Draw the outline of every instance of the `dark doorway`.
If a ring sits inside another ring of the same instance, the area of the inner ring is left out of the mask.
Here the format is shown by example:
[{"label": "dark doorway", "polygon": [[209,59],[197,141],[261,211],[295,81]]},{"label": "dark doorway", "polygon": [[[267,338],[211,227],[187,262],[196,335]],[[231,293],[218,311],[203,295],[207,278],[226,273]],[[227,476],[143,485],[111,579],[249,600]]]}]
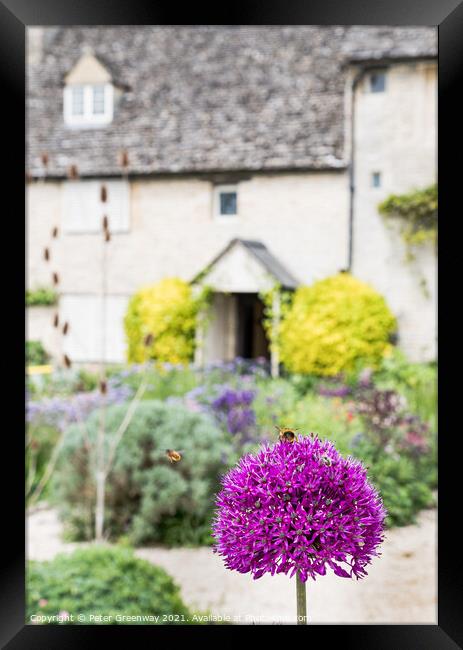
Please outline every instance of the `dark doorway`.
[{"label": "dark doorway", "polygon": [[261,301],[256,294],[243,294],[236,294],[237,316],[237,321],[236,356],[248,359],[262,357],[270,359],[269,343],[263,325],[264,311],[264,307]]}]

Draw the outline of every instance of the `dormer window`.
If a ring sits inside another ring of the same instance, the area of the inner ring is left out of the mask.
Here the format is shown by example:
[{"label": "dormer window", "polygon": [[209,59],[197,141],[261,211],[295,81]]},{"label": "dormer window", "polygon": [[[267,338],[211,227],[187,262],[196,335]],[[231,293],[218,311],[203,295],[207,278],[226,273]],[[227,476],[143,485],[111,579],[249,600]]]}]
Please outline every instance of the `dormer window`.
[{"label": "dormer window", "polygon": [[64,89],[63,106],[64,120],[67,125],[74,127],[84,127],[101,126],[109,123],[113,120],[114,87],[109,73],[91,53],[83,55],[71,72],[66,76]]},{"label": "dormer window", "polygon": [[113,88],[111,84],[86,85],[74,85],[66,87],[64,91],[64,118],[66,123],[71,126],[102,125],[110,123],[113,117]]}]

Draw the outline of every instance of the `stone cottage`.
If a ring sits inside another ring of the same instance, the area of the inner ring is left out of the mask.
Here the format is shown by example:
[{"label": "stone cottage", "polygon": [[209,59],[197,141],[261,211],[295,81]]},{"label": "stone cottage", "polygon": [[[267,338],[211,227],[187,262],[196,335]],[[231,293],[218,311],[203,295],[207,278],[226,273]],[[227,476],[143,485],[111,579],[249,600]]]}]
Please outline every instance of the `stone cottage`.
[{"label": "stone cottage", "polygon": [[[431,245],[421,247],[413,261],[407,261],[404,242],[396,229],[386,225],[377,205],[389,195],[427,186],[436,181],[436,133],[437,37],[435,28],[389,27],[130,26],[112,27],[32,28],[28,30],[27,185],[27,268],[29,289],[51,285],[51,268],[59,273],[59,315],[71,325],[65,339],[52,328],[50,313],[39,308],[29,309],[28,339],[41,339],[57,359],[65,352],[76,363],[125,360],[123,318],[129,297],[139,288],[171,275],[190,281],[203,276],[214,291],[212,321],[201,352],[201,362],[269,354],[258,293],[276,282],[290,289],[347,269],[382,292],[399,321],[398,344],[414,360],[434,359],[436,352],[436,258]],[[59,237],[51,241],[51,264],[44,263],[43,252],[54,226],[59,228]],[[112,241],[103,245],[102,216],[107,215]],[[106,203],[101,203],[101,184],[106,188]]]}]

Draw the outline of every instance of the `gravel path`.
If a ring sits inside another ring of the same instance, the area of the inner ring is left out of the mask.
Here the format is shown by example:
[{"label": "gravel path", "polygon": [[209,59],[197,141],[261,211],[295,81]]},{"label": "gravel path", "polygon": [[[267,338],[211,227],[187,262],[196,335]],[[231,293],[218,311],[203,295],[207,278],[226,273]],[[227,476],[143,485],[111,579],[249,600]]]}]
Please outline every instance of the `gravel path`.
[{"label": "gravel path", "polygon": [[[436,522],[436,510],[427,510],[420,513],[417,525],[389,530],[383,546],[383,556],[374,559],[367,577],[360,581],[343,579],[330,574],[308,583],[307,594],[309,618],[311,623],[424,623],[433,624],[437,623]],[[166,569],[180,586],[184,601],[194,609],[230,617],[237,622],[294,622],[295,594],[294,581],[284,576],[264,576],[255,582],[248,576],[225,570],[221,559],[208,548],[190,549],[166,549],[149,547],[137,549],[136,554]],[[28,516],[28,558],[42,560],[53,558],[59,552],[69,552],[81,545],[61,542],[61,526],[53,509],[42,509]]]}]

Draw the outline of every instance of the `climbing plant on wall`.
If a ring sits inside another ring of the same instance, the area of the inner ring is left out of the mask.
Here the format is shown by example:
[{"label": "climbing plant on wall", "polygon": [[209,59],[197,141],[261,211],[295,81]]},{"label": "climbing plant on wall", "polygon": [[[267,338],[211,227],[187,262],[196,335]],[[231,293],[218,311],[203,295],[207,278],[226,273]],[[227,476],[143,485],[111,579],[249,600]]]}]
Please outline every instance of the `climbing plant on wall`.
[{"label": "climbing plant on wall", "polygon": [[423,189],[415,190],[405,194],[391,195],[382,202],[378,207],[380,213],[388,218],[400,219],[402,235],[407,246],[408,257],[413,257],[412,248],[427,242],[435,243],[437,239],[438,208],[437,185],[433,184]]},{"label": "climbing plant on wall", "polygon": [[[281,343],[280,338],[281,328],[281,324],[286,317],[291,305],[293,296],[293,292],[282,288],[280,284],[276,283],[270,288],[259,293],[259,297],[264,306],[264,311],[263,326],[270,344],[270,349],[279,355]],[[275,314],[275,307],[278,303],[278,314]],[[278,302],[274,302],[277,296]]]}]

